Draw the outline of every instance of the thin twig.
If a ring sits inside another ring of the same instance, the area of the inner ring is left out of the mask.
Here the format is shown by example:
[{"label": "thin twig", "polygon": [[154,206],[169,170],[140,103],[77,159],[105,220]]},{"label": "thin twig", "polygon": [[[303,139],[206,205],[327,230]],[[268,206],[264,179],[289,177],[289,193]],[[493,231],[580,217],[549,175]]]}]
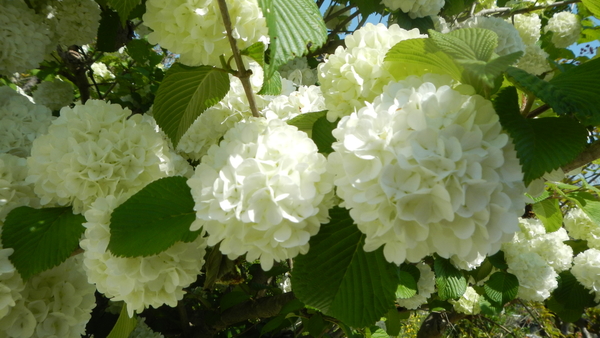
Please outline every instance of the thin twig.
[{"label": "thin twig", "polygon": [[484,316],[479,316],[479,318],[481,318],[490,323],[496,326],[497,326],[508,334],[513,336],[513,337],[517,338],[515,334],[502,325]]},{"label": "thin twig", "polygon": [[521,299],[518,299],[518,300],[520,303],[526,310],[533,319],[537,324],[540,328],[540,329],[544,329],[544,326],[540,321],[533,313],[524,303]]},{"label": "thin twig", "polygon": [[228,10],[227,5],[225,0],[218,0],[219,6],[228,38],[238,70],[237,71],[237,76],[242,83],[245,93],[247,97],[251,112],[254,117],[260,117],[254,95],[251,85],[250,80],[251,71],[246,69],[239,49],[238,49],[236,41],[232,33],[232,25]]},{"label": "thin twig", "polygon": [[528,13],[532,11],[565,5],[582,2],[580,0],[565,0],[567,1],[562,1],[551,3],[553,4],[535,6],[513,10],[513,7],[501,7],[489,9],[485,9],[475,14],[475,16],[482,16],[486,15],[499,16],[505,16],[526,13]]},{"label": "thin twig", "polygon": [[537,116],[550,109],[550,106],[547,104],[545,104],[529,112],[526,116],[526,118],[533,118]]}]

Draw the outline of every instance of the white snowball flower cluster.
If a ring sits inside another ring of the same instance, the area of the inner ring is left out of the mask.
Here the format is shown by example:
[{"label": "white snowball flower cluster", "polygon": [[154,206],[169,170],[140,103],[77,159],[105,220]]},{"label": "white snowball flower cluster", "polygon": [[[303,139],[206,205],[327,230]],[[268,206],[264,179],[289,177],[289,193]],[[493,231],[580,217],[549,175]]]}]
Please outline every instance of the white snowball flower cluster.
[{"label": "white snowball flower cluster", "polygon": [[564,225],[570,236],[576,239],[586,240],[589,248],[594,248],[600,250],[600,225],[591,220],[583,210],[578,208],[570,210],[564,219]]},{"label": "white snowball flower cluster", "polygon": [[407,31],[395,24],[387,28],[382,24],[375,25],[368,23],[352,34],[345,37],[346,48],[339,46],[333,54],[329,56],[325,63],[320,64],[318,68],[318,76],[328,109],[327,118],[332,122],[341,117],[346,116],[365,106],[365,101],[371,102],[377,95],[381,94],[383,87],[393,79],[391,75],[383,66],[383,61],[388,50],[399,42],[408,39],[427,37],[420,34],[418,29]]},{"label": "white snowball flower cluster", "polygon": [[383,0],[380,2],[393,11],[400,9],[405,13],[408,13],[411,18],[417,18],[424,17],[432,15],[437,15],[445,4],[445,0]]},{"label": "white snowball flower cluster", "polygon": [[317,70],[309,67],[306,57],[300,57],[291,60],[286,63],[279,68],[280,75],[285,78],[293,82],[297,87],[302,85],[306,86],[315,85],[317,81]]},{"label": "white snowball flower cluster", "polygon": [[0,325],[3,329],[7,337],[54,337],[77,338],[85,333],[85,327],[91,316],[91,312],[95,305],[95,287],[87,282],[87,278],[82,268],[82,260],[80,256],[70,258],[59,266],[43,272],[29,279],[21,293],[22,297],[6,316],[0,319]]},{"label": "white snowball flower cluster", "polygon": [[514,16],[514,26],[517,30],[522,40],[525,45],[532,45],[536,43],[539,39],[541,34],[541,20],[538,15],[534,13],[528,14],[518,14]]},{"label": "white snowball flower cluster", "polygon": [[188,170],[185,160],[171,151],[165,138],[156,129],[154,121],[150,116],[133,115],[129,109],[124,109],[118,105],[96,100],[88,100],[85,105],[77,105],[73,109],[66,107],[61,110],[61,116],[55,120],[49,128],[48,133],[37,138],[34,142],[28,162],[30,169],[27,181],[35,184],[35,191],[41,198],[42,205],[53,202],[63,205],[72,204],[75,213],[82,213],[96,198],[118,194],[143,187],[154,180]]},{"label": "white snowball flower cluster", "polygon": [[416,265],[420,272],[420,277],[417,283],[417,294],[407,299],[397,299],[396,302],[398,305],[406,308],[410,310],[419,308],[422,304],[426,304],[431,294],[435,292],[435,275],[430,266],[423,262],[421,262]]},{"label": "white snowball flower cluster", "polygon": [[464,294],[457,300],[449,300],[453,307],[456,312],[470,315],[474,315],[479,314],[481,310],[480,305],[480,296],[473,287],[469,286],[466,290]]},{"label": "white snowball flower cluster", "polygon": [[428,74],[421,78],[412,76],[402,81],[389,84],[382,95],[366,107],[341,120],[333,133],[337,140],[333,145],[334,152],[329,155],[330,172],[334,173],[338,196],[345,201],[340,205],[350,209],[350,214],[360,230],[366,234],[365,251],[372,251],[383,245],[386,259],[398,265],[407,260],[415,262],[434,252],[445,258],[455,255],[458,260],[475,261],[478,256],[496,253],[502,242],[509,241],[518,229],[518,216],[522,214],[524,206],[522,172],[513,145],[508,136],[504,133],[491,103],[478,95],[463,95],[449,86],[453,81],[447,76]]},{"label": "white snowball flower cluster", "polygon": [[245,254],[248,261],[259,259],[264,270],[269,270],[274,262],[294,257],[301,253],[307,253],[309,238],[317,233],[322,222],[326,222],[329,208],[324,201],[330,200],[332,187],[331,176],[326,172],[326,158],[317,152],[317,147],[306,134],[280,120],[275,119],[268,121],[262,118],[251,118],[244,122],[240,122],[226,133],[218,146],[213,145],[196,169],[193,177],[188,180],[194,199],[197,218],[201,220],[197,225],[193,225],[190,230],[196,230],[201,226],[208,232],[208,245],[213,246],[220,242],[220,251],[232,259]]},{"label": "white snowball flower cluster", "polygon": [[42,23],[42,18],[37,16],[35,12],[31,9],[21,0],[0,0],[0,43],[0,74],[7,75],[17,72],[23,72],[37,67],[44,59],[46,52],[46,47],[51,39],[52,35],[46,24]]},{"label": "white snowball flower cluster", "polygon": [[18,157],[7,153],[0,153],[0,228],[5,218],[10,211],[15,208],[21,206],[39,207],[39,198],[35,195],[32,185],[25,182],[28,171],[27,162],[25,158]]},{"label": "white snowball flower cluster", "polygon": [[517,67],[530,73],[536,75],[540,75],[551,70],[550,64],[549,64],[547,59],[549,55],[542,48],[536,44],[531,45],[527,45],[525,50],[525,54],[520,58],[517,64]]},{"label": "white snowball flower cluster", "polygon": [[500,18],[477,16],[469,19],[464,22],[461,27],[480,28],[487,29],[495,32],[498,37],[498,45],[494,52],[501,56],[525,50],[525,45],[517,29],[511,24]]},{"label": "white snowball flower cluster", "polygon": [[57,110],[72,103],[74,99],[74,94],[72,85],[67,82],[58,80],[54,81],[45,81],[39,84],[33,95],[36,104],[44,105],[52,110]]},{"label": "white snowball flower cluster", "polygon": [[96,37],[99,25],[101,11],[97,3],[93,0],[53,0],[48,3],[49,14],[47,22],[49,26],[54,33],[53,48],[58,44],[63,45],[83,45],[91,43]]},{"label": "white snowball flower cluster", "polygon": [[576,42],[578,40],[582,26],[581,25],[580,20],[577,15],[567,11],[556,13],[549,19],[548,24],[545,28],[546,33],[549,31],[553,33],[552,38],[552,43],[558,48],[565,48]]},{"label": "white snowball flower cluster", "polygon": [[93,70],[94,78],[97,80],[103,81],[110,80],[115,78],[115,76],[108,68],[103,62],[96,62],[91,65],[92,72]]},{"label": "white snowball flower cluster", "polygon": [[326,110],[325,101],[320,86],[300,86],[297,91],[292,92],[288,95],[281,95],[274,98],[261,113],[268,119],[276,118],[287,121],[299,115],[311,112],[317,112]]},{"label": "white snowball flower cluster", "polygon": [[508,272],[514,274],[519,279],[519,288],[518,297],[526,300],[541,301],[549,297],[551,292],[558,286],[556,279],[559,273],[570,268],[573,255],[572,248],[562,242],[569,239],[565,229],[560,229],[552,233],[547,233],[541,221],[534,219],[520,219],[521,230],[515,234],[513,241],[502,245],[508,267]]},{"label": "white snowball flower cluster", "polygon": [[11,153],[18,156],[25,157],[29,155],[32,143],[37,137],[47,132],[49,126],[54,119],[51,110],[42,105],[37,105],[31,102],[28,97],[20,94],[8,87],[0,87],[0,153]]},{"label": "white snowball flower cluster", "polygon": [[574,277],[585,287],[595,293],[595,301],[600,303],[600,250],[593,248],[591,248],[577,255],[574,259],[571,271]]},{"label": "white snowball flower cluster", "polygon": [[[205,65],[220,65],[219,55],[225,54],[226,58],[232,54],[230,45],[227,39],[217,0],[148,0],[146,4],[146,12],[143,17],[144,24],[153,30],[147,37],[149,42],[158,44],[174,53],[180,54],[180,61],[184,64],[192,66]],[[240,50],[260,41],[268,44],[268,33],[265,20],[256,0],[227,0],[227,5],[231,19],[234,37]]]},{"label": "white snowball flower cluster", "polygon": [[164,304],[174,307],[183,297],[185,288],[195,281],[204,263],[206,240],[200,235],[195,241],[188,243],[178,242],[166,250],[156,255],[141,257],[117,257],[107,250],[110,239],[110,220],[112,211],[137,190],[129,191],[126,195],[101,197],[97,199],[85,213],[86,218],[84,239],[79,244],[84,251],[84,265],[90,282],[96,284],[98,291],[115,301],[125,301],[129,317],[133,316],[134,311],[139,313],[149,306],[156,308]]},{"label": "white snowball flower cluster", "polygon": [[[20,276],[10,261],[9,256],[15,251],[11,248],[3,249],[0,242],[0,327],[9,327],[3,325],[3,318],[13,311],[13,308],[18,304],[22,297],[21,292],[25,286]],[[0,223],[0,231],[1,229],[1,221]]]},{"label": "white snowball flower cluster", "polygon": [[137,317],[137,323],[135,328],[134,329],[130,334],[128,338],[164,338],[164,336],[160,333],[154,332],[145,322],[145,318],[141,317]]}]

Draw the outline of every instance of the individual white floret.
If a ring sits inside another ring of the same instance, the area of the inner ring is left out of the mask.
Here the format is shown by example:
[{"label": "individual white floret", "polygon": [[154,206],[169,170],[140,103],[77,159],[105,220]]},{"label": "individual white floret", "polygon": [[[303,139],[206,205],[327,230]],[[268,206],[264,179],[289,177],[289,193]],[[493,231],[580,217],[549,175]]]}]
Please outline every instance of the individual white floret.
[{"label": "individual white floret", "polygon": [[374,103],[341,120],[333,133],[337,140],[333,145],[334,152],[329,155],[330,172],[335,174],[336,191],[358,227],[366,235],[365,250],[372,251],[383,245],[386,260],[400,264],[406,260],[415,262],[434,252],[447,259],[455,255],[459,260],[474,261],[478,256],[495,253],[503,242],[509,241],[518,229],[518,216],[522,214],[524,206],[521,168],[509,137],[504,133],[491,103],[478,95],[463,95],[449,86],[452,82],[449,77],[430,74],[420,78],[412,76],[403,81],[390,83]]},{"label": "individual white floret", "polygon": [[304,57],[299,57],[301,58],[296,58],[289,61],[285,64],[280,67],[279,70],[281,76],[293,82],[297,86],[303,85],[306,86],[315,85],[317,81],[317,70],[309,67],[307,59]]},{"label": "individual white floret", "polygon": [[326,110],[324,98],[320,86],[300,86],[297,91],[295,91],[288,95],[281,95],[274,98],[261,113],[268,119],[277,118],[284,121],[288,121],[299,115],[311,112],[317,112]]},{"label": "individual white floret", "polygon": [[432,20],[434,25],[434,29],[439,32],[442,33],[447,33],[451,31],[450,25],[449,25],[443,17],[435,15],[429,16]]},{"label": "individual white floret", "polygon": [[[14,251],[14,249],[10,248],[3,249],[0,242],[0,325],[2,325],[2,319],[8,315],[17,304],[20,299],[22,298],[21,293],[25,286],[20,276],[9,259],[9,257]],[[0,231],[3,223],[0,220]]]},{"label": "individual white floret", "polygon": [[564,219],[564,225],[570,236],[576,239],[586,240],[589,248],[600,249],[600,225],[590,219],[584,211],[578,208],[576,208],[569,211],[569,212]]},{"label": "individual white floret", "polygon": [[39,136],[46,133],[51,123],[54,119],[51,110],[42,105],[37,105],[31,102],[28,97],[20,94],[8,87],[0,87],[0,153],[9,153],[26,158],[30,153],[33,141]]},{"label": "individual white floret", "polygon": [[246,121],[240,122],[226,133],[219,145],[213,145],[196,168],[194,176],[188,180],[194,199],[197,218],[202,221],[189,230],[197,230],[201,225],[208,234],[208,245],[213,246],[220,242],[220,251],[232,259],[245,254],[248,261],[260,259],[262,269],[269,270],[274,262],[294,257],[300,253],[307,253],[309,238],[317,233],[322,222],[327,222],[328,205],[322,202],[329,198],[332,187],[331,176],[326,172],[326,158],[319,153],[315,144],[306,134],[278,119],[251,118]]},{"label": "individual white floret", "polygon": [[549,19],[548,24],[545,28],[546,33],[549,31],[553,33],[551,42],[558,48],[565,48],[576,42],[578,40],[582,26],[581,25],[579,17],[577,15],[567,11],[556,13]]},{"label": "individual white floret", "polygon": [[590,293],[595,293],[595,301],[600,303],[600,250],[593,248],[591,248],[577,255],[574,259],[571,271],[574,277],[585,287],[590,290]]},{"label": "individual white floret", "polygon": [[400,306],[404,307],[408,309],[416,309],[427,302],[432,293],[435,292],[435,275],[430,266],[423,262],[421,262],[416,265],[420,272],[420,277],[417,283],[417,294],[407,299],[397,299],[396,302]]},{"label": "individual white floret", "polygon": [[43,18],[39,16],[21,0],[0,0],[0,74],[7,75],[17,72],[24,72],[37,67],[43,60],[46,52],[46,48],[51,39],[52,35],[47,25],[42,22]]},{"label": "individual white floret", "polygon": [[341,117],[349,115],[353,112],[365,106],[365,101],[370,102],[382,93],[383,87],[393,79],[390,73],[383,66],[383,61],[387,52],[398,42],[408,39],[427,37],[420,34],[418,29],[407,31],[395,24],[387,28],[382,24],[374,25],[368,22],[366,25],[345,38],[346,48],[341,46],[336,49],[335,53],[329,56],[325,63],[320,64],[318,68],[319,79],[328,110],[327,119],[332,122]]},{"label": "individual white floret", "polygon": [[539,46],[535,44],[526,46],[525,53],[519,60],[516,67],[535,75],[540,75],[551,70],[550,65],[547,60],[549,55]]},{"label": "individual white floret", "polygon": [[36,104],[44,105],[52,110],[57,110],[72,103],[74,99],[74,94],[72,85],[67,82],[58,80],[54,81],[45,81],[39,84],[33,95]]},{"label": "individual white floret", "polygon": [[[524,44],[529,46],[535,44],[539,40],[541,33],[541,20],[537,14],[533,13],[527,14],[518,14],[513,17],[514,22],[514,26],[517,30]],[[510,20],[507,21],[511,22]]]},{"label": "individual white floret", "polygon": [[473,288],[473,287],[468,286],[464,294],[457,300],[450,299],[449,301],[453,306],[456,312],[470,315],[474,315],[479,314],[481,310],[479,302],[481,297]]},{"label": "individual white floret", "polygon": [[157,179],[176,174],[184,174],[187,169],[187,163],[180,156],[173,153],[163,135],[157,131],[154,120],[150,116],[133,115],[129,109],[124,109],[118,105],[96,100],[88,100],[85,105],[78,105],[73,108],[66,107],[61,110],[61,116],[53,121],[46,134],[37,138],[34,142],[28,162],[30,169],[27,182],[34,183],[36,192],[40,197],[43,205],[53,202],[63,205],[73,204],[74,213],[82,213],[96,198],[118,194],[140,188]]},{"label": "individual white floret", "polygon": [[9,212],[15,208],[22,206],[39,207],[39,199],[34,192],[33,185],[25,183],[28,171],[27,162],[25,158],[18,157],[7,153],[0,153],[0,226]]},{"label": "individual white floret", "polygon": [[380,2],[393,11],[400,9],[405,13],[408,13],[411,18],[417,18],[424,17],[432,15],[437,15],[445,4],[445,0],[383,0]]},{"label": "individual white floret", "polygon": [[[219,56],[224,54],[226,59],[232,55],[231,48],[225,32],[225,29],[217,0],[148,0],[146,4],[146,12],[143,17],[144,24],[153,30],[148,36],[148,42],[158,44],[174,53],[180,54],[180,61],[184,64],[192,66],[205,65],[220,65]],[[227,0],[227,5],[233,28],[233,36],[237,41],[237,45],[240,50],[246,48],[259,41],[268,42],[268,33],[265,20],[256,0]]]},{"label": "individual white floret", "polygon": [[506,55],[520,51],[525,51],[525,45],[516,28],[511,24],[500,18],[494,17],[475,16],[465,21],[462,25],[462,27],[481,28],[490,30],[496,33],[498,37],[498,45],[494,52],[501,56]]},{"label": "individual white floret", "polygon": [[96,37],[99,25],[101,10],[97,3],[93,0],[53,0],[48,2],[47,8],[49,12],[46,21],[50,28],[54,33],[54,38],[52,42],[52,48],[56,48],[57,44],[70,46],[71,45],[85,45],[93,42]]},{"label": "individual white floret", "polygon": [[195,281],[204,263],[203,257],[205,253],[206,241],[201,235],[191,243],[178,242],[166,250],[158,254],[144,257],[118,257],[106,250],[110,240],[110,220],[112,211],[129,197],[128,195],[117,196],[99,197],[85,213],[86,218],[84,239],[80,243],[81,248],[85,250],[83,255],[85,268],[90,282],[96,284],[97,290],[114,301],[125,301],[129,317],[135,312],[139,313],[149,306],[156,308],[164,304],[174,307],[183,297],[185,288]]}]

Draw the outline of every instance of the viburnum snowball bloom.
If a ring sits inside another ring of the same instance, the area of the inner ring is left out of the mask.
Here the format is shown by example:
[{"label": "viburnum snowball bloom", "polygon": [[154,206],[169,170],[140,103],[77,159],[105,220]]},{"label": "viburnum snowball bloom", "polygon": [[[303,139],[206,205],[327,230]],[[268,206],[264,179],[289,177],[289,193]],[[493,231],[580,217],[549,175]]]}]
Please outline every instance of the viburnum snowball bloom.
[{"label": "viburnum snowball bloom", "polygon": [[52,35],[46,24],[42,23],[42,18],[40,17],[21,0],[0,0],[0,43],[0,74],[7,75],[17,72],[24,72],[36,67],[43,61],[48,43],[50,42]]},{"label": "viburnum snowball bloom", "polygon": [[[220,65],[219,55],[226,54],[225,60],[232,54],[230,45],[226,35],[225,29],[217,0],[148,0],[146,4],[146,12],[143,17],[144,24],[153,30],[147,37],[150,43],[158,44],[174,53],[180,54],[180,62],[189,66],[208,65]],[[227,0],[227,5],[231,19],[233,31],[233,36],[237,41],[238,48],[242,50],[259,41],[268,43],[268,32],[265,20],[256,0]]]},{"label": "viburnum snowball bloom", "polygon": [[67,82],[58,80],[54,81],[45,81],[39,84],[33,95],[36,104],[44,105],[52,110],[57,110],[72,103],[74,99],[74,94],[72,85]]},{"label": "viburnum snowball bloom", "polygon": [[[525,45],[532,45],[536,43],[539,39],[541,34],[541,20],[538,15],[534,13],[528,14],[518,14],[513,17],[514,22],[514,26],[517,30],[522,40]],[[511,22],[510,19],[507,21]]]},{"label": "viburnum snowball bloom", "polygon": [[84,265],[90,282],[96,284],[98,291],[115,301],[123,300],[127,305],[129,316],[133,316],[134,311],[139,313],[149,306],[156,308],[164,304],[174,307],[184,294],[183,289],[195,281],[204,263],[206,241],[201,235],[191,243],[178,242],[166,250],[158,254],[144,257],[117,257],[107,250],[110,239],[110,220],[112,211],[134,193],[135,189],[126,195],[116,196],[112,195],[98,198],[85,213],[86,218],[84,239],[79,244],[84,251]]},{"label": "viburnum snowball bloom", "polygon": [[5,86],[0,88],[0,153],[11,153],[18,156],[25,157],[29,155],[33,140],[39,136],[46,133],[51,123],[54,118],[50,109],[42,105],[37,105],[31,102],[28,97],[20,94],[9,87]]},{"label": "viburnum snowball bloom", "polygon": [[445,76],[430,74],[421,77],[412,76],[403,81],[390,83],[382,95],[356,113],[342,119],[333,133],[337,141],[333,145],[334,152],[328,156],[330,172],[335,174],[336,191],[360,230],[366,234],[365,251],[372,251],[383,245],[385,258],[399,265],[406,260],[415,262],[436,251],[441,257],[473,261],[480,255],[494,254],[499,249],[502,242],[509,241],[518,229],[518,216],[522,214],[524,206],[522,173],[512,142],[502,129],[491,103],[478,95],[463,95],[449,86],[453,80]]},{"label": "viburnum snowball bloom", "polygon": [[91,43],[96,37],[99,25],[101,10],[97,3],[92,0],[53,0],[48,3],[49,12],[47,22],[49,26],[54,33],[53,48],[58,44],[63,45],[83,45]]},{"label": "viburnum snowball bloom", "polygon": [[549,55],[539,46],[535,44],[526,46],[525,53],[519,60],[517,64],[517,67],[530,73],[536,75],[540,75],[551,70],[550,66],[547,59]]},{"label": "viburnum snowball bloom", "polygon": [[288,95],[281,95],[274,98],[261,113],[268,119],[277,118],[286,121],[290,120],[301,114],[326,110],[324,98],[320,86],[300,86],[297,91],[292,92]]},{"label": "viburnum snowball bloom", "polygon": [[407,299],[397,299],[396,302],[400,306],[404,307],[408,309],[416,309],[423,304],[427,303],[428,299],[435,290],[435,275],[430,266],[423,262],[421,262],[416,265],[420,272],[420,277],[417,283],[417,294]]},{"label": "viburnum snowball bloom", "polygon": [[411,18],[419,18],[438,14],[446,2],[443,0],[383,0],[380,2],[393,11],[400,9],[405,13],[408,13]]},{"label": "viburnum snowball bloom", "polygon": [[584,286],[588,289],[595,293],[595,301],[600,303],[600,250],[593,248],[591,248],[579,254],[574,258],[571,272],[576,279]]},{"label": "viburnum snowball bloom", "polygon": [[564,12],[555,13],[552,18],[549,19],[548,24],[545,28],[546,33],[549,31],[553,33],[552,38],[552,43],[559,48],[565,48],[576,42],[578,40],[582,26],[581,25],[580,20],[577,15],[566,11]]},{"label": "viburnum snowball bloom", "polygon": [[96,100],[88,100],[85,105],[78,105],[73,108],[66,107],[61,110],[61,116],[55,120],[49,128],[48,133],[37,138],[34,142],[28,164],[30,168],[27,182],[34,183],[36,193],[40,196],[42,205],[53,202],[63,205],[72,204],[75,213],[82,213],[96,198],[118,194],[122,192],[140,188],[155,180],[187,170],[185,160],[171,151],[167,142],[161,133],[157,132],[154,121],[151,116],[133,115],[129,109],[124,109],[119,105]]},{"label": "viburnum snowball bloom", "polygon": [[457,300],[450,299],[449,301],[453,306],[456,312],[470,315],[474,315],[479,314],[481,310],[479,302],[481,296],[472,288],[474,287],[468,286],[464,294]]},{"label": "viburnum snowball bloom", "polygon": [[136,326],[133,331],[132,331],[128,337],[129,338],[165,338],[162,334],[155,332],[145,323],[145,318],[141,317],[137,317],[137,322]]},{"label": "viburnum snowball bloom", "polygon": [[[0,242],[0,327],[4,327],[2,319],[8,315],[17,304],[20,299],[22,298],[21,293],[25,286],[20,276],[8,258],[15,250],[11,248],[3,249]],[[2,222],[0,222],[0,229],[1,231]]]},{"label": "viburnum snowball bloom", "polygon": [[28,170],[26,159],[6,153],[0,153],[0,227],[5,219],[6,215],[14,208],[22,206],[39,207],[39,199],[35,194],[33,190],[33,185],[25,183]]},{"label": "viburnum snowball bloom", "polygon": [[115,76],[108,68],[104,63],[100,62],[96,62],[91,65],[91,66],[94,76],[95,79],[100,80],[110,80],[115,78]]},{"label": "viburnum snowball bloom", "polygon": [[583,210],[577,208],[569,211],[569,212],[564,219],[564,225],[570,236],[576,239],[582,239],[587,241],[589,249],[590,248],[600,249],[600,225],[591,220]]},{"label": "viburnum snowball bloom", "polygon": [[317,70],[309,67],[306,57],[301,57],[290,60],[279,68],[280,75],[285,78],[293,82],[297,86],[304,85],[306,86],[315,85],[317,81]]},{"label": "viburnum snowball bloom", "polygon": [[387,52],[398,42],[409,39],[427,37],[421,34],[417,28],[407,31],[394,24],[388,28],[381,24],[375,25],[368,23],[352,34],[345,37],[346,49],[339,45],[334,54],[329,55],[325,63],[321,63],[318,68],[319,80],[328,110],[327,119],[332,122],[341,117],[349,115],[356,110],[365,106],[365,101],[371,102],[377,95],[381,94],[383,87],[393,79],[391,75],[383,66],[383,61]]},{"label": "viburnum snowball bloom", "polygon": [[259,259],[264,270],[269,270],[274,262],[294,257],[300,253],[306,253],[309,248],[308,239],[318,232],[321,223],[327,221],[328,207],[324,201],[330,199],[333,186],[331,176],[326,170],[326,158],[319,153],[313,141],[295,127],[276,119],[251,118],[237,124],[226,133],[218,146],[213,145],[188,181],[194,199],[197,218],[202,221],[193,225],[190,230],[196,230],[202,226],[208,234],[208,245],[213,246],[220,242],[220,251],[232,259],[245,254],[248,261]]},{"label": "viburnum snowball bloom", "polygon": [[511,24],[500,18],[492,17],[475,16],[465,21],[462,25],[462,27],[481,28],[490,30],[496,33],[498,37],[498,45],[494,52],[501,56],[525,50],[525,45],[516,28]]}]

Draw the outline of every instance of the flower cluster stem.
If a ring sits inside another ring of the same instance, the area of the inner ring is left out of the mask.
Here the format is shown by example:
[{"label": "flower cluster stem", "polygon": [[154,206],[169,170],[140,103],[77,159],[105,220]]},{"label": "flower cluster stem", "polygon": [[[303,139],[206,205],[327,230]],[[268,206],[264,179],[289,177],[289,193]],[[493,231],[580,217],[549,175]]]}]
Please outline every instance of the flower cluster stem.
[{"label": "flower cluster stem", "polygon": [[250,109],[254,117],[260,117],[253,91],[251,86],[250,79],[251,71],[246,69],[242,60],[242,56],[232,32],[232,25],[227,6],[226,0],[218,0],[219,6],[228,38],[238,70],[236,75],[240,80],[243,86],[246,96],[247,96]]}]

